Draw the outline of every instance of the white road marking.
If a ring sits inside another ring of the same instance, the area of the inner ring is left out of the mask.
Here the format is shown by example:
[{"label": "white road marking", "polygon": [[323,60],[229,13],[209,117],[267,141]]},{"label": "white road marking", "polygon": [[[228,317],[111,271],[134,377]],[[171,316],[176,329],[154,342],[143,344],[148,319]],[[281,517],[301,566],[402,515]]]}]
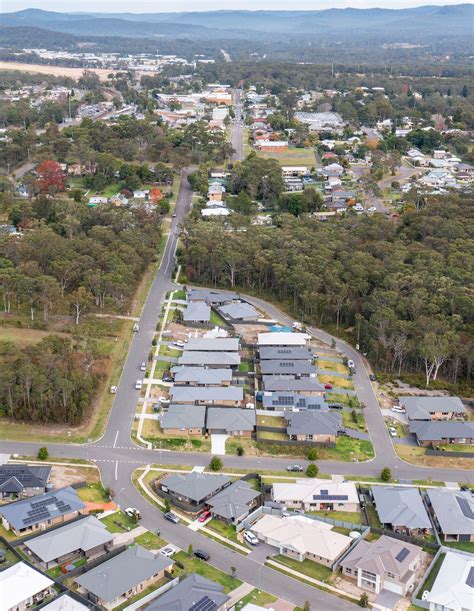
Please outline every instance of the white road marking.
[{"label": "white road marking", "polygon": [[119,433],[119,431],[117,430],[113,446],[115,449],[117,441]]},{"label": "white road marking", "polygon": [[115,479],[117,482],[118,476],[118,461],[116,461],[115,466]]}]

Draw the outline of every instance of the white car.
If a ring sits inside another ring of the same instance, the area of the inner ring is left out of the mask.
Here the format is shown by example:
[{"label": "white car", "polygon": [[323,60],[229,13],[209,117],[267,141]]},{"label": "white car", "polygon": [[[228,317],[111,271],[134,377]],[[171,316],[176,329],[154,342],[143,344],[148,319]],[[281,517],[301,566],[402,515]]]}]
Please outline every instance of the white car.
[{"label": "white car", "polygon": [[170,547],[166,547],[160,550],[160,554],[168,558],[172,556],[175,552],[176,551],[174,548]]},{"label": "white car", "polygon": [[124,512],[129,518],[134,519],[134,518],[138,520],[141,518],[141,515],[138,509],[131,507],[124,509]]},{"label": "white car", "polygon": [[389,426],[389,432],[391,437],[397,437],[397,432],[395,428],[391,426],[390,428]]},{"label": "white car", "polygon": [[368,212],[376,212],[377,210],[378,209],[374,206],[372,206],[368,208]]},{"label": "white car", "polygon": [[353,360],[349,359],[347,363],[349,368],[351,369],[355,368],[355,364]]},{"label": "white car", "polygon": [[405,413],[405,409],[403,407],[397,406],[393,406],[390,410],[396,413]]},{"label": "white car", "polygon": [[259,542],[257,537],[251,532],[249,531],[245,531],[243,537],[245,541],[251,545],[258,545]]},{"label": "white car", "polygon": [[142,380],[138,379],[135,384],[135,389],[137,390],[141,390],[142,388],[143,383]]},{"label": "white car", "polygon": [[180,348],[184,348],[185,344],[185,342],[181,340],[180,340],[172,342],[172,345]]},{"label": "white car", "polygon": [[117,392],[117,387],[116,385],[112,385],[110,388],[110,393],[112,394],[116,394]]},{"label": "white car", "polygon": [[158,398],[158,402],[162,404],[166,404],[170,403],[169,399],[163,396],[162,396]]},{"label": "white car", "polygon": [[360,204],[356,204],[353,209],[358,212],[362,212],[364,211],[364,207]]},{"label": "white car", "polygon": [[133,332],[138,332],[139,330],[139,324],[137,323],[136,322],[133,326]]},{"label": "white car", "polygon": [[140,365],[140,371],[141,371],[145,372],[147,368],[147,364],[146,362],[142,362]]}]

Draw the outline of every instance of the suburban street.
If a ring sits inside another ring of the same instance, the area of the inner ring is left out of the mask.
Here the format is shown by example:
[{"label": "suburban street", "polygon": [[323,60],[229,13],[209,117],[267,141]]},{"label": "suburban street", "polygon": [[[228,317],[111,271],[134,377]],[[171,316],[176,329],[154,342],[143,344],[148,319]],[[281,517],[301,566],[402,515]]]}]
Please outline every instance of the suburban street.
[{"label": "suburban street", "polygon": [[241,90],[237,89],[235,93],[234,104],[235,118],[232,126],[231,143],[235,151],[231,158],[232,163],[243,159],[243,142],[244,132],[243,123],[244,119],[242,110],[243,110],[241,98]]}]

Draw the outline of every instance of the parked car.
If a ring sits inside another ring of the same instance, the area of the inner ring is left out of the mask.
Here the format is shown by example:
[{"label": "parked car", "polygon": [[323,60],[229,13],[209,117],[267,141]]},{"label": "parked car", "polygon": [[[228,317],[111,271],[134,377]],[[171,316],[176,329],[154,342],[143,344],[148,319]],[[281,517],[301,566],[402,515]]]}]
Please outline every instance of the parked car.
[{"label": "parked car", "polygon": [[137,323],[136,322],[133,326],[133,332],[138,332],[139,330],[139,324]]},{"label": "parked car", "polygon": [[185,342],[181,340],[177,340],[177,341],[172,342],[172,345],[180,348],[184,348],[185,344]]},{"label": "parked car", "polygon": [[378,209],[374,206],[372,206],[368,208],[368,212],[376,212],[377,210]]},{"label": "parked car", "polygon": [[374,374],[370,374],[369,377],[370,381],[376,381],[377,379],[376,375]]},{"label": "parked car", "polygon": [[140,371],[141,371],[145,372],[147,368],[147,364],[146,362],[142,362],[140,365]]},{"label": "parked car", "polygon": [[251,545],[258,545],[259,541],[257,537],[251,532],[249,531],[245,531],[243,535],[244,540]]},{"label": "parked car", "polygon": [[298,514],[301,515],[305,513],[306,512],[302,509],[294,509],[293,512],[294,514]]},{"label": "parked car", "polygon": [[110,388],[110,393],[112,394],[116,394],[117,392],[117,387],[116,385],[112,385]]},{"label": "parked car", "polygon": [[129,507],[124,510],[125,515],[131,519],[135,519],[137,520],[141,519],[141,515],[138,509],[137,508]]},{"label": "parked car", "polygon": [[389,432],[390,436],[395,437],[397,437],[397,431],[394,426],[390,426],[388,430],[389,430]]},{"label": "parked car", "polygon": [[180,521],[179,517],[177,515],[170,511],[171,512],[166,512],[163,517],[167,520],[175,524],[178,524]]},{"label": "parked car", "polygon": [[203,523],[204,522],[211,516],[211,512],[209,511],[205,511],[201,513],[197,521]]},{"label": "parked car", "polygon": [[137,390],[141,390],[142,388],[143,383],[141,379],[138,379],[135,384],[135,389]]},{"label": "parked car", "polygon": [[158,398],[158,402],[162,405],[165,405],[170,403],[170,400],[163,396],[161,396]]},{"label": "parked car", "polygon": [[168,374],[164,374],[162,377],[162,381],[164,382],[168,382],[169,383],[173,382],[173,380],[172,376]]},{"label": "parked car", "polygon": [[333,385],[329,383],[326,383],[324,386],[325,389],[332,389],[333,387]]},{"label": "parked car", "polygon": [[300,465],[290,465],[285,469],[289,472],[303,472],[303,467]]},{"label": "parked car", "polygon": [[172,556],[175,552],[176,550],[173,548],[168,546],[160,550],[160,554],[168,558]]},{"label": "parked car", "polygon": [[204,550],[200,549],[199,549],[194,552],[194,556],[195,556],[200,559],[205,561],[209,561],[210,559],[210,554]]},{"label": "parked car", "polygon": [[350,369],[355,369],[355,364],[353,360],[349,359],[347,363],[347,364]]},{"label": "parked car", "polygon": [[161,411],[162,407],[162,404],[160,403],[153,403],[152,407],[154,412],[158,412]]},{"label": "parked car", "polygon": [[345,408],[346,407],[342,404],[338,403],[333,403],[335,404],[329,404],[329,408],[334,409],[341,410]]},{"label": "parked car", "polygon": [[395,412],[396,413],[405,413],[405,409],[403,407],[399,406],[392,406],[391,411]]}]

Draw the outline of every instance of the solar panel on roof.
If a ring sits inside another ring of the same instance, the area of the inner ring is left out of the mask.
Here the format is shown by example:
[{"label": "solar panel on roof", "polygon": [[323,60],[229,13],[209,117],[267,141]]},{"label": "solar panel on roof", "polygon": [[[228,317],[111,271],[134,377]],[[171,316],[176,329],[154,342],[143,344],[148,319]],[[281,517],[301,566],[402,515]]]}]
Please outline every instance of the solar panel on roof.
[{"label": "solar panel on roof", "polygon": [[409,551],[406,547],[402,548],[395,558],[398,562],[402,562],[409,554]]},{"label": "solar panel on roof", "polygon": [[192,605],[189,609],[189,611],[216,611],[217,607],[216,603],[209,598],[208,596],[204,596],[202,599]]},{"label": "solar panel on roof", "polygon": [[336,495],[323,494],[319,495],[313,495],[313,500],[330,501],[347,501],[348,499],[348,495]]},{"label": "solar panel on roof", "polygon": [[455,496],[461,511],[465,517],[470,519],[474,519],[474,513],[470,504],[467,499],[457,496]]},{"label": "solar panel on roof", "polygon": [[474,588],[474,566],[471,566],[466,581],[466,585],[467,585],[472,588]]}]

